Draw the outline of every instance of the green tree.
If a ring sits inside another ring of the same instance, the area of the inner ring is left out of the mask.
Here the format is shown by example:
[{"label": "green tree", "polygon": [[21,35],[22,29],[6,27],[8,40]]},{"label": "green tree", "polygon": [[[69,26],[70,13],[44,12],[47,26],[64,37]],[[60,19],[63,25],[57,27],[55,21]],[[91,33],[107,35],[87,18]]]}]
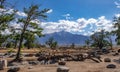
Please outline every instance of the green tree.
[{"label": "green tree", "polygon": [[90,44],[90,40],[88,39],[84,41],[86,42],[85,43],[88,48],[89,48]]},{"label": "green tree", "polygon": [[6,0],[0,0],[0,10],[1,8],[0,15],[0,47],[1,45],[1,44],[5,42],[8,36],[1,33],[3,32],[7,29],[9,29],[9,23],[14,20],[15,12],[17,11],[13,11],[13,13],[7,13],[9,12],[6,12],[10,10],[5,7]]},{"label": "green tree", "polygon": [[10,40],[11,38],[14,45],[14,48],[17,48],[17,45],[20,39],[20,35],[17,31],[16,33],[16,29],[12,29],[11,33],[12,32],[13,33],[8,36],[10,36]]},{"label": "green tree", "polygon": [[114,26],[115,30],[113,32],[116,36],[115,42],[116,40],[118,46],[119,44],[120,46],[120,17],[115,17],[114,20]]},{"label": "green tree", "polygon": [[55,41],[53,37],[51,37],[46,41],[46,45],[48,45],[51,49],[55,49],[57,46],[57,41]]},{"label": "green tree", "polygon": [[5,6],[6,0],[0,0],[0,8],[4,8]]},{"label": "green tree", "polygon": [[98,49],[102,49],[104,47],[108,46],[109,42],[110,41],[106,40],[106,32],[103,30],[99,31],[101,32],[97,32],[92,35],[91,36],[91,40],[92,44],[90,45],[100,48]]},{"label": "green tree", "polygon": [[[28,31],[38,35],[39,36],[40,36],[43,34],[41,33],[43,29],[39,27],[37,23],[36,23],[32,21],[39,18],[40,19],[44,19],[48,17],[44,14],[50,10],[48,9],[44,9],[39,11],[39,6],[37,5],[32,5],[27,9],[28,8],[24,8],[24,13],[28,16],[18,19],[20,20],[18,21],[23,23],[23,27],[21,31],[20,38],[20,42],[18,48],[17,54],[15,60],[19,60],[20,58],[20,53],[23,40],[26,32]],[[34,30],[29,30],[32,29]]]},{"label": "green tree", "polygon": [[106,38],[107,38],[109,42],[109,46],[110,46],[112,50],[113,48],[113,44],[112,40],[113,32],[106,32]]},{"label": "green tree", "polygon": [[74,49],[75,48],[75,44],[73,42],[70,47],[70,48]]},{"label": "green tree", "polygon": [[34,47],[35,36],[34,33],[28,32],[26,33],[25,34],[25,39],[26,41],[24,45],[29,49],[33,47]]}]

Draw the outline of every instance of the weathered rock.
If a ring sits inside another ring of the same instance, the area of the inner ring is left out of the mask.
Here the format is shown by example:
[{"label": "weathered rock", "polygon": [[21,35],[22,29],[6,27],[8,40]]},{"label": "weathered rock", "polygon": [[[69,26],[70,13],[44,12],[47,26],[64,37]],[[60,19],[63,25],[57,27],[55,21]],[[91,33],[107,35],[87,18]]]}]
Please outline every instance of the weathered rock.
[{"label": "weathered rock", "polygon": [[118,59],[117,59],[112,60],[116,63],[120,64],[120,58]]},{"label": "weathered rock", "polygon": [[120,53],[120,49],[118,49],[118,53]]},{"label": "weathered rock", "polygon": [[118,56],[120,54],[116,52],[116,53],[113,54],[113,56]]},{"label": "weathered rock", "polygon": [[105,57],[104,62],[111,62],[111,59],[110,58],[106,58]]},{"label": "weathered rock", "polygon": [[116,65],[112,64],[110,64],[105,67],[107,68],[114,68],[112,69],[116,68]]},{"label": "weathered rock", "polygon": [[65,61],[62,61],[58,62],[58,65],[66,65],[66,62]]},{"label": "weathered rock", "polygon": [[24,61],[20,64],[24,65],[28,65],[28,62],[26,61]]},{"label": "weathered rock", "polygon": [[35,55],[33,54],[26,54],[25,57],[33,57]]},{"label": "weathered rock", "polygon": [[64,66],[61,66],[57,68],[57,72],[69,72],[69,68]]},{"label": "weathered rock", "polygon": [[28,63],[32,65],[38,65],[40,63],[37,61],[29,61]]},{"label": "weathered rock", "polygon": [[108,49],[104,48],[102,49],[102,53],[106,54],[110,53]]},{"label": "weathered rock", "polygon": [[7,72],[18,72],[20,69],[20,67],[14,67],[10,68]]}]

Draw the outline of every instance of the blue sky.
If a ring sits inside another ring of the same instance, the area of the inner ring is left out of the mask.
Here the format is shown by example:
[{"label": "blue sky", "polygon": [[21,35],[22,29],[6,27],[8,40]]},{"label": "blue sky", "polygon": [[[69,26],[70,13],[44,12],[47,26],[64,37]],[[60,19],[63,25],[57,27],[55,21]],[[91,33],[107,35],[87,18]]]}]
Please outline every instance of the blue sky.
[{"label": "blue sky", "polygon": [[119,0],[11,0],[11,3],[15,3],[16,5],[16,9],[20,10],[21,12],[23,7],[27,7],[31,5],[29,4],[37,4],[41,5],[41,9],[46,8],[47,8],[51,9],[50,13],[46,14],[48,15],[48,17],[47,21],[42,24],[42,26],[45,30],[44,29],[44,33],[49,33],[58,32],[62,30],[64,30],[72,33],[88,35],[91,34],[92,31],[95,31],[101,28],[105,29],[112,26],[111,23],[115,14],[119,14]]},{"label": "blue sky", "polygon": [[89,18],[96,18],[100,16],[104,16],[102,15],[106,16],[106,17],[111,19],[114,15],[114,13],[118,13],[119,12],[118,10],[120,9],[117,9],[115,3],[114,5],[115,0],[12,0],[15,1],[11,3],[14,3],[15,2],[17,6],[16,5],[17,9],[22,10],[23,7],[26,7],[33,3],[33,4],[37,4],[41,5],[42,8],[49,8],[53,10],[53,13],[50,14],[48,20],[53,21],[57,21],[59,19],[64,19],[64,17],[62,17],[62,15],[70,13],[69,14],[74,18],[72,19],[82,18],[80,17]]}]

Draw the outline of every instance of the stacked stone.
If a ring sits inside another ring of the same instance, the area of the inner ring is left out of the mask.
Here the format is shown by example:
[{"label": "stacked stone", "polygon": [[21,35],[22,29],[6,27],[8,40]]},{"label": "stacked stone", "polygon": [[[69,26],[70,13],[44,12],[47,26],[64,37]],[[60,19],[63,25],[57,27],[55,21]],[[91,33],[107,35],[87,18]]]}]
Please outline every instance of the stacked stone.
[{"label": "stacked stone", "polygon": [[59,64],[58,65],[57,72],[69,72],[69,68],[65,66],[66,64],[65,60],[63,59],[57,63]]}]

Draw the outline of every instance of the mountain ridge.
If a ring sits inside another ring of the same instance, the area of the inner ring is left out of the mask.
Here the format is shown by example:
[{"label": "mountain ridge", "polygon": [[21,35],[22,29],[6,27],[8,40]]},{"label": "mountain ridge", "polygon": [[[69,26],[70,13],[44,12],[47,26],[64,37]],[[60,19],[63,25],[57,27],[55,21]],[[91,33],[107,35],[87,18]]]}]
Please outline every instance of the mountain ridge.
[{"label": "mountain ridge", "polygon": [[58,32],[57,32],[49,34],[45,34],[45,36],[40,38],[39,37],[39,41],[41,44],[45,44],[46,41],[51,37],[53,37],[55,41],[59,42],[58,43],[58,45],[69,45],[73,43],[76,44],[80,45],[84,45],[85,44],[85,40],[89,39],[89,37],[87,36],[82,35],[74,34],[68,32],[62,31]]}]

